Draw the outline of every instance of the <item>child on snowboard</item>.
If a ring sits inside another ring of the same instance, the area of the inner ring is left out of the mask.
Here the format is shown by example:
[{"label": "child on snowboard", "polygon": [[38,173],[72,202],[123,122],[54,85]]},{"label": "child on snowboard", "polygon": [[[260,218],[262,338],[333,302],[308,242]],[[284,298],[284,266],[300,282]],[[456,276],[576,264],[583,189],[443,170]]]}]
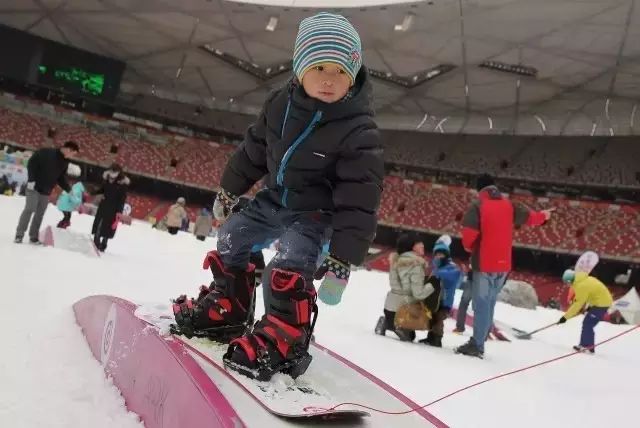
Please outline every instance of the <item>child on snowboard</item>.
[{"label": "child on snowboard", "polygon": [[[338,305],[349,278],[351,264],[361,264],[374,236],[384,173],[380,135],[373,118],[371,87],[367,70],[362,65],[361,43],[358,33],[345,17],[328,13],[320,13],[301,21],[293,56],[294,77],[284,86],[269,95],[257,120],[248,130],[244,141],[227,163],[213,208],[216,219],[224,222],[218,234],[217,249],[208,253],[203,268],[210,268],[214,277],[209,293],[195,300],[179,299],[174,306],[177,328],[185,334],[206,330],[208,336],[218,340],[231,340],[224,361],[227,367],[253,378],[268,380],[275,372],[285,372],[295,377],[305,372],[311,360],[307,351],[317,312],[316,295],[313,280],[324,278],[317,295],[325,304]],[[254,300],[254,267],[248,261],[253,246],[276,238],[280,239],[280,249],[273,261],[269,281],[271,301],[264,317],[245,335],[245,326],[252,315]],[[230,216],[237,199],[262,178],[267,187],[259,192],[246,209]],[[317,262],[327,227],[332,227],[330,253],[318,269]]]},{"label": "child on snowboard", "polygon": [[569,319],[579,314],[584,305],[588,305],[588,309],[584,317],[581,336],[579,345],[574,346],[573,349],[577,351],[587,351],[594,353],[595,336],[594,329],[596,325],[600,322],[613,302],[611,294],[606,286],[596,278],[584,272],[577,272],[569,269],[564,272],[562,280],[565,284],[569,284],[576,295],[572,304],[558,322],[558,324],[563,324]]},{"label": "child on snowboard", "polygon": [[433,314],[429,332],[427,337],[419,342],[436,347],[442,347],[442,339],[444,332],[444,322],[449,315],[452,308],[456,290],[459,286],[462,280],[462,273],[460,269],[451,259],[449,246],[451,241],[450,236],[444,235],[437,240],[433,248],[432,271],[432,275],[440,280],[441,288],[439,307]]}]

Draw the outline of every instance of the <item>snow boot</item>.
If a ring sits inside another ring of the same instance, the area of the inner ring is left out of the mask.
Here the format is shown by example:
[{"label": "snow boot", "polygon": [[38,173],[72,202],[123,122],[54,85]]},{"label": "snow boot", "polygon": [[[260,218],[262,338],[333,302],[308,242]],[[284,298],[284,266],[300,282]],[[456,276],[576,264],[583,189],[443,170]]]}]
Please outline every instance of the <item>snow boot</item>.
[{"label": "snow boot", "polygon": [[461,354],[469,356],[477,357],[483,359],[484,354],[477,346],[472,338],[467,342],[467,343],[455,349],[455,354]]},{"label": "snow boot", "polygon": [[415,340],[416,336],[415,331],[402,329],[395,329],[394,331],[401,341],[406,342],[412,342]]},{"label": "snow boot", "polygon": [[21,236],[16,236],[14,239],[14,243],[19,244],[21,244],[23,241],[23,237]]},{"label": "snow boot", "polygon": [[426,338],[419,341],[419,342],[430,346],[442,348],[442,336],[436,334],[432,332],[429,332]]},{"label": "snow boot", "polygon": [[101,237],[97,234],[93,236],[93,242],[96,248],[97,249],[101,252],[104,252],[104,250],[102,247]]},{"label": "snow boot", "polygon": [[374,332],[378,335],[385,336],[386,330],[386,320],[385,316],[381,316],[378,320]]},{"label": "snow boot", "polygon": [[209,287],[201,286],[199,296],[195,299],[187,299],[184,295],[175,300],[173,310],[176,322],[171,331],[177,334],[182,334],[190,338],[194,336],[209,338],[213,340],[225,343],[242,335],[247,328],[253,322],[254,300],[255,277],[253,265],[249,264],[247,270],[237,269],[227,269],[222,262],[220,255],[217,251],[212,251],[207,254],[203,264],[204,269],[211,269],[213,276],[213,281]]},{"label": "snow boot", "polygon": [[592,354],[596,353],[595,352],[595,349],[592,347],[587,347],[579,345],[575,345],[577,346],[573,346],[573,348],[575,351],[584,353],[589,352]]},{"label": "snow boot", "polygon": [[276,268],[271,272],[271,300],[266,314],[254,327],[252,332],[240,338],[232,340],[223,359],[225,366],[246,376],[261,381],[268,381],[276,373],[281,372],[289,375],[295,379],[306,371],[312,359],[311,355],[307,352],[317,316],[316,293],[314,288],[307,289],[305,280],[301,274]]}]

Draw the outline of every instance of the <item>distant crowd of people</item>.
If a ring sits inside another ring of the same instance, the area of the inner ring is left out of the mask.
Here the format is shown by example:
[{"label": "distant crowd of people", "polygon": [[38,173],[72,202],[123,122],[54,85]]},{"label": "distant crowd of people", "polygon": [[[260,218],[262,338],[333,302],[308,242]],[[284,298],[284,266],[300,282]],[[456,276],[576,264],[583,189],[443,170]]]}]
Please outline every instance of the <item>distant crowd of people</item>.
[{"label": "distant crowd of people", "polygon": [[54,188],[58,185],[64,191],[59,195],[56,205],[63,215],[56,227],[64,229],[70,226],[72,215],[86,200],[89,194],[100,197],[91,232],[97,249],[101,251],[106,251],[108,240],[113,238],[122,214],[130,181],[119,164],[113,163],[103,174],[101,182],[91,193],[79,179],[81,172],[80,167],[69,162],[79,154],[79,145],[73,141],[68,141],[59,148],[43,148],[35,151],[28,161],[27,166],[28,178],[25,188],[25,206],[19,219],[14,240],[15,243],[22,243],[27,232],[31,244],[39,245],[41,224]]},{"label": "distant crowd of people", "polygon": [[[483,175],[477,178],[476,186],[478,197],[469,208],[462,221],[462,245],[470,255],[470,264],[467,276],[451,259],[449,246],[451,241],[446,235],[438,239],[432,251],[432,267],[426,262],[423,242],[403,233],[398,240],[396,252],[392,254],[389,278],[390,288],[384,304],[383,315],[379,319],[375,329],[376,334],[384,335],[388,331],[395,333],[400,340],[412,342],[416,337],[416,331],[428,331],[426,338],[418,341],[431,346],[442,347],[443,327],[444,320],[451,314],[456,289],[462,288],[463,292],[458,306],[454,333],[460,334],[465,331],[468,306],[473,303],[473,334],[469,341],[455,349],[456,353],[480,358],[484,358],[485,344],[494,323],[494,312],[498,296],[505,284],[512,265],[513,229],[523,226],[542,226],[551,218],[553,210],[534,211],[511,201],[500,192],[491,176]],[[586,311],[579,344],[573,349],[580,352],[594,352],[595,340],[594,328],[604,317],[613,302],[610,292],[605,285],[587,272],[578,268],[566,270],[561,280],[568,285],[573,296],[572,304],[556,324],[562,324],[582,311]]]}]

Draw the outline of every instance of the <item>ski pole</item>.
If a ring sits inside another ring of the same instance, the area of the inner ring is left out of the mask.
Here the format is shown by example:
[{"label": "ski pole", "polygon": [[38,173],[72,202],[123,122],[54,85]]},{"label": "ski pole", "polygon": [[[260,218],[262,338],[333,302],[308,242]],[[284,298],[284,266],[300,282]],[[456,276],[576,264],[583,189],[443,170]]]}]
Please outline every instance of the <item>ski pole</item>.
[{"label": "ski pole", "polygon": [[527,332],[517,329],[513,329],[516,333],[516,337],[519,339],[530,339],[532,335],[541,331],[545,330],[554,326],[558,324],[555,322],[551,324],[535,330],[527,333]]}]

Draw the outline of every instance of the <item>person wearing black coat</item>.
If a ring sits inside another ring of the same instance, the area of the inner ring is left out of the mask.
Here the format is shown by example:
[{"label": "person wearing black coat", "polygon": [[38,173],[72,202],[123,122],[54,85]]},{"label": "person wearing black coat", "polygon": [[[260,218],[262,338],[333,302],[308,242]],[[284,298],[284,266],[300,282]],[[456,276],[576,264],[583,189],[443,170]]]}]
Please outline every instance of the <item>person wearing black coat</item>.
[{"label": "person wearing black coat", "polygon": [[[266,380],[279,370],[295,371],[295,376],[305,371],[311,359],[307,352],[317,298],[329,305],[339,304],[347,284],[352,266],[362,263],[375,234],[384,173],[383,153],[380,134],[373,117],[372,88],[368,71],[362,64],[362,49],[357,31],[345,17],[329,13],[321,13],[302,20],[294,51],[294,77],[269,95],[257,120],[248,130],[244,140],[229,160],[224,171],[213,209],[216,219],[224,223],[218,233],[217,250],[209,252],[204,265],[213,272],[214,285],[210,295],[199,301],[192,313],[187,302],[173,307],[179,328],[214,329],[234,336],[224,360],[228,367],[248,376]],[[242,323],[251,318],[256,269],[249,263],[252,247],[279,239],[279,250],[265,271],[262,283],[270,286],[271,298],[264,317],[246,335]],[[242,212],[231,214],[239,198],[261,180],[265,186]],[[327,229],[331,229],[329,255],[317,266]],[[323,281],[316,294],[314,278]]]},{"label": "person wearing black coat", "polygon": [[15,236],[14,243],[21,243],[30,222],[29,236],[31,244],[39,244],[39,231],[48,203],[49,196],[56,184],[66,191],[71,190],[66,178],[69,160],[77,156],[79,149],[78,145],[72,141],[68,141],[60,148],[43,148],[34,152],[27,163],[28,177],[26,189],[26,200],[25,207],[20,217]]},{"label": "person wearing black coat", "polygon": [[96,193],[104,196],[98,207],[92,227],[92,233],[96,247],[103,253],[106,249],[108,240],[113,238],[119,221],[119,216],[123,210],[127,195],[127,190],[130,183],[129,177],[125,176],[120,165],[114,163],[103,175],[103,182],[101,187]]}]

